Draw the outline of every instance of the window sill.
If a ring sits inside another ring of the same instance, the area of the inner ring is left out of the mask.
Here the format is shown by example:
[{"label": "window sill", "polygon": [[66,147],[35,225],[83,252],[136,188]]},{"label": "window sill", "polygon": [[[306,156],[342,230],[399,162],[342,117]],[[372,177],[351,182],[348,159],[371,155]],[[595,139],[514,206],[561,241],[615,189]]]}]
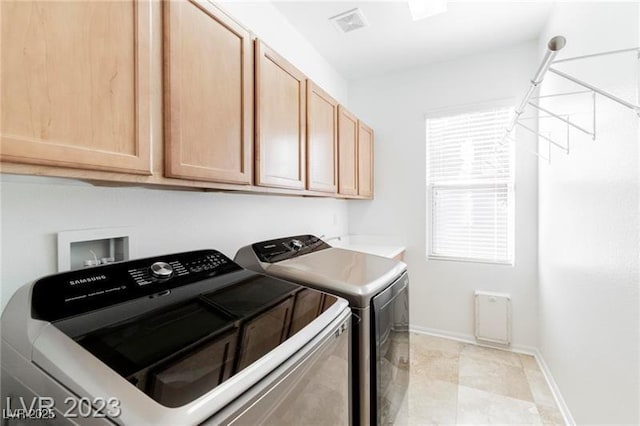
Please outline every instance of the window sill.
[{"label": "window sill", "polygon": [[444,261],[448,261],[468,263],[476,263],[496,265],[505,266],[509,266],[514,267],[514,261],[503,261],[487,260],[467,258],[457,257],[439,256],[431,255],[427,255],[427,260]]}]

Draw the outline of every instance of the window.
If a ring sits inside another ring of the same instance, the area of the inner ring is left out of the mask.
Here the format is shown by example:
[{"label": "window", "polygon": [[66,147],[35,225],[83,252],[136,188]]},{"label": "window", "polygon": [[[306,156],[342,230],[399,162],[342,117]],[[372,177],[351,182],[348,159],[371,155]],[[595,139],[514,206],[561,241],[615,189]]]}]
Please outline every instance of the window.
[{"label": "window", "polygon": [[513,264],[514,157],[513,145],[508,139],[503,143],[504,132],[511,115],[512,108],[500,107],[474,112],[427,119],[427,189],[429,233],[428,258]]}]

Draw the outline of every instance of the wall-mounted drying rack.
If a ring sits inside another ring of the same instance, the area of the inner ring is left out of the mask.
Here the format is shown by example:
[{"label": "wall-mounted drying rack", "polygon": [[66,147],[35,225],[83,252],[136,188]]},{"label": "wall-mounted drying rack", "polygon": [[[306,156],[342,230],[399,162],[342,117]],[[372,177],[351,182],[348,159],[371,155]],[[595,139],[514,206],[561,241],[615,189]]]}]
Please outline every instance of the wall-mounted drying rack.
[{"label": "wall-mounted drying rack", "polygon": [[[637,52],[640,60],[640,47],[603,52],[557,60],[554,60],[559,51],[566,45],[566,39],[562,36],[555,36],[548,41],[546,53],[534,76],[530,81],[530,85],[522,100],[516,109],[506,129],[502,144],[509,140],[516,142],[510,136],[516,126],[522,128],[544,140],[549,143],[549,154],[545,156],[536,151],[530,151],[535,155],[550,162],[551,146],[555,146],[569,155],[569,129],[573,128],[587,134],[594,140],[596,139],[596,94],[600,95],[631,109],[640,117],[640,107],[613,94],[575,77],[551,67],[552,64],[628,52]],[[579,95],[591,93],[593,122],[590,130],[571,121],[569,116],[557,114],[537,104],[533,100],[547,97]],[[545,114],[544,118],[552,118],[566,124],[567,134],[566,144],[562,144],[542,134],[537,130],[522,123],[522,114],[529,105],[533,108]],[[587,89],[587,90],[534,97],[534,93],[542,82],[547,71],[555,74]]]}]

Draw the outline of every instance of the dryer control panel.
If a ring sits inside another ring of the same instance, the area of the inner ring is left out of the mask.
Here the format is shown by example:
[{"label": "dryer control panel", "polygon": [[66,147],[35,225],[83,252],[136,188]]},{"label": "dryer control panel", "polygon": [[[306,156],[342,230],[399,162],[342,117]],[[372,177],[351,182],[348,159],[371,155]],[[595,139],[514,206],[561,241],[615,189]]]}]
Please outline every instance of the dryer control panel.
[{"label": "dryer control panel", "polygon": [[274,263],[314,252],[332,247],[321,239],[312,235],[300,235],[296,236],[264,241],[255,243],[251,246],[261,262],[270,263]]}]

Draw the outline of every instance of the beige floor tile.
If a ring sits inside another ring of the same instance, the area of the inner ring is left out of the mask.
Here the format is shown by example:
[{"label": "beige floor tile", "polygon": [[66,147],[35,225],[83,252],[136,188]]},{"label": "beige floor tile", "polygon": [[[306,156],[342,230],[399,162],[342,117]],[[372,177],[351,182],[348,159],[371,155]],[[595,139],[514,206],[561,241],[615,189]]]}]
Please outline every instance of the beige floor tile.
[{"label": "beige floor tile", "polygon": [[442,338],[411,333],[411,356],[410,385],[406,403],[408,407],[407,414],[397,418],[396,424],[408,425],[447,424],[563,424],[563,420],[541,371],[534,357],[459,342]]},{"label": "beige floor tile", "polygon": [[409,388],[408,409],[409,414],[407,424],[412,425],[447,424],[456,424],[457,399],[457,394],[458,386],[449,382],[424,378],[419,378],[412,377]]},{"label": "beige floor tile", "polygon": [[517,367],[522,368],[522,363],[518,354],[515,353],[497,349],[479,346],[471,344],[465,344],[460,353],[461,355],[465,355],[501,363]]},{"label": "beige floor tile", "polygon": [[564,419],[562,415],[558,409],[554,405],[553,407],[538,405],[537,408],[543,424],[548,425],[565,425]]},{"label": "beige floor tile", "polygon": [[555,400],[551,392],[543,375],[540,371],[525,370],[525,372],[530,388],[533,397],[536,404],[546,406],[555,407]]},{"label": "beige floor tile", "polygon": [[455,353],[414,348],[411,352],[411,373],[425,378],[441,380],[456,384],[458,383],[459,356]]},{"label": "beige floor tile", "polygon": [[459,384],[469,387],[494,393],[505,396],[527,401],[533,402],[533,398],[529,387],[529,383],[523,369],[496,361],[465,355],[464,352],[460,355],[459,366]]},{"label": "beige floor tile", "polygon": [[438,337],[415,333],[411,333],[410,337],[411,341],[410,342],[412,347],[416,349],[429,350],[435,350],[448,353],[459,354],[464,344],[453,340]]},{"label": "beige floor tile", "polygon": [[459,385],[458,394],[457,424],[541,424],[541,420],[535,404],[529,402],[507,397]]},{"label": "beige floor tile", "polygon": [[518,354],[519,357],[522,364],[523,368],[529,370],[540,371],[540,369],[536,359],[533,356],[529,355],[522,354]]}]

